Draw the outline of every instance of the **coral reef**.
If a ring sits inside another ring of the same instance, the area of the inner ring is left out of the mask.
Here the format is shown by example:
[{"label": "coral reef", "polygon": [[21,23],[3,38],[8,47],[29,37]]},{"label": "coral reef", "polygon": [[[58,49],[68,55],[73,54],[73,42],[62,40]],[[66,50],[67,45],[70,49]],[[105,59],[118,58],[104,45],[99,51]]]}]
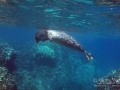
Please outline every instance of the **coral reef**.
[{"label": "coral reef", "polygon": [[7,68],[4,67],[0,67],[0,90],[17,90],[17,89],[14,83],[14,79],[12,75],[8,73],[8,72]]},{"label": "coral reef", "polygon": [[95,86],[96,86],[97,90],[120,90],[120,70],[112,70],[108,75],[104,77],[99,79],[98,81],[97,79],[97,82]]},{"label": "coral reef", "polygon": [[[6,43],[0,42],[0,53],[1,51],[0,56],[0,65],[7,67],[7,68],[12,70],[14,68],[15,69],[14,66],[15,68],[14,61],[15,60],[17,55],[16,56],[15,50],[11,47],[10,46],[10,45]],[[13,68],[12,68],[12,67],[13,67]]]},{"label": "coral reef", "polygon": [[[11,57],[14,53],[15,55],[15,53],[14,49],[10,47],[7,43],[2,43],[1,41],[0,46],[0,53],[1,51],[0,56],[0,62],[6,62],[6,61],[10,60]],[[0,63],[0,64],[1,64],[2,63]]]},{"label": "coral reef", "polygon": [[55,58],[55,53],[53,49],[52,49],[48,46],[37,46],[35,52],[34,51],[34,56],[38,56],[38,55],[43,58],[46,57],[51,58]]},{"label": "coral reef", "polygon": [[[18,69],[14,72],[16,84],[17,85],[19,90],[33,90],[31,89],[38,90],[80,90],[93,90],[94,86],[95,85],[89,84],[92,82],[94,75],[94,66],[92,62],[86,64],[81,61],[86,61],[81,59],[83,58],[84,60],[84,56],[79,54],[77,51],[73,53],[71,50],[71,49],[63,47],[57,44],[49,43],[51,42],[47,42],[45,43],[41,43],[35,46],[33,43],[33,47],[28,47],[28,45],[32,45],[30,44],[29,43],[26,48],[26,45],[23,50],[23,52],[21,48],[19,55],[15,61],[18,67]],[[55,56],[56,57],[52,58],[51,54],[52,55],[54,56],[55,53]],[[23,55],[23,53],[24,51],[28,51]],[[52,54],[51,53],[49,54],[50,51],[52,51]],[[89,85],[89,87],[86,87],[86,85]],[[37,48],[41,47],[40,48],[40,49]],[[53,53],[54,51],[54,54]]]}]

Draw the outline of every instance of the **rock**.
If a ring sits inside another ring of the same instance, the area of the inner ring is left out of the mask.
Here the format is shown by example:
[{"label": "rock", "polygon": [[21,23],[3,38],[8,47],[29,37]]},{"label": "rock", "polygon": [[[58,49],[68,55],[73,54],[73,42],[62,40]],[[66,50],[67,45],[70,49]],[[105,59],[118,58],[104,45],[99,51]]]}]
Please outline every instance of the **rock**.
[{"label": "rock", "polygon": [[112,70],[108,75],[104,77],[99,79],[96,84],[95,87],[96,85],[97,90],[120,90],[120,70]]}]

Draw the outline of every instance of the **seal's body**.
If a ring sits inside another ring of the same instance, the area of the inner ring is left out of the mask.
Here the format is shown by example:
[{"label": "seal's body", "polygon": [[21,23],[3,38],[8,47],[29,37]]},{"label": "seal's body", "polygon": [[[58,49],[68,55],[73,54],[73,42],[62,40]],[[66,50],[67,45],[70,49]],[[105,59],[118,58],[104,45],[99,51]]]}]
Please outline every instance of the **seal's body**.
[{"label": "seal's body", "polygon": [[65,46],[76,50],[80,51],[84,53],[87,59],[88,60],[93,59],[93,58],[90,53],[86,52],[78,42],[72,37],[64,32],[60,31],[50,30],[43,30],[41,31],[36,33],[35,37],[37,44],[39,41],[43,41],[50,40],[52,42],[56,42],[57,43]]}]

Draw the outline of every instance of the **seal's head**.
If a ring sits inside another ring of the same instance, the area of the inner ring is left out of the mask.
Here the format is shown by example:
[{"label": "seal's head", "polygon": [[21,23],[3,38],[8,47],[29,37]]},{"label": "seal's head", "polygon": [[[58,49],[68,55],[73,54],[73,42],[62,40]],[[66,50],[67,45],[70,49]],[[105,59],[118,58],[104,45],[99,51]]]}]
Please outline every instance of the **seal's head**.
[{"label": "seal's head", "polygon": [[46,30],[42,30],[42,31],[36,33],[35,37],[36,41],[37,44],[39,41],[44,41],[48,40],[47,35],[47,31]]}]

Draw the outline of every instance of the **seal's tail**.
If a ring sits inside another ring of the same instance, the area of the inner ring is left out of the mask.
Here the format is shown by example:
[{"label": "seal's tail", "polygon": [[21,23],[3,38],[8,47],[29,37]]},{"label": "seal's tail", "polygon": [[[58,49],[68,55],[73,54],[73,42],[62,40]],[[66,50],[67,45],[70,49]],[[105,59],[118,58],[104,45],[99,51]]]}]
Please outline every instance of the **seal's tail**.
[{"label": "seal's tail", "polygon": [[89,60],[93,59],[93,55],[92,57],[91,53],[89,53],[86,51],[84,51],[85,57],[86,55],[87,60]]}]

